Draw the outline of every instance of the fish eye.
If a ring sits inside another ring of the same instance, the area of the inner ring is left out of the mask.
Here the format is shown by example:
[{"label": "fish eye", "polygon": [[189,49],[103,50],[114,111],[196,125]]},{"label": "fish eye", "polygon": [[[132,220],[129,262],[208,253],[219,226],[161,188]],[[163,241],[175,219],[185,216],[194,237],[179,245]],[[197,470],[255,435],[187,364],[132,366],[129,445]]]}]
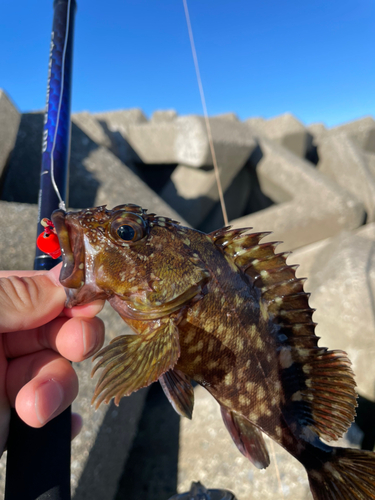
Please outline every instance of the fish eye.
[{"label": "fish eye", "polygon": [[129,225],[122,225],[117,229],[117,233],[120,238],[125,241],[132,241],[136,233],[133,227]]},{"label": "fish eye", "polygon": [[113,218],[108,229],[108,233],[112,240],[121,244],[121,242],[132,244],[142,239],[147,233],[147,226],[143,218],[136,214],[128,212],[124,212],[118,211]]}]

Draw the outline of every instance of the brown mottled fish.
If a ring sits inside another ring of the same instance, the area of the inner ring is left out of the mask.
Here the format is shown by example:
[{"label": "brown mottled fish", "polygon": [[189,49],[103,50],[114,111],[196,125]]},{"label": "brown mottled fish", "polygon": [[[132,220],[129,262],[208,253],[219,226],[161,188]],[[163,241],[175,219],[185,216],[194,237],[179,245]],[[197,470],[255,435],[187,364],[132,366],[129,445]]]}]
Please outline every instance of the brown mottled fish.
[{"label": "brown mottled fish", "polygon": [[117,405],[122,397],[159,380],[170,402],[179,414],[191,418],[193,407],[192,379],[206,388],[219,403],[225,424],[238,449],[260,469],[269,466],[269,456],[263,437],[263,432],[282,446],[306,467],[313,497],[320,500],[339,500],[375,499],[375,453],[329,446],[320,440],[336,440],[347,430],[354,418],[356,403],[355,383],[348,358],[344,352],[319,347],[307,294],[303,290],[303,280],[295,278],[295,267],[286,265],[286,254],[275,254],[275,243],[259,243],[267,233],[250,233],[244,229],[222,229],[208,235],[182,226],[170,219],[156,216],[135,205],[127,204],[108,210],[103,206],[68,214],[59,209],[52,216],[63,253],[63,264],[60,280],[66,289],[68,306],[80,305],[104,297],[137,334],[118,337],[94,357],[101,358],[93,370],[102,369],[93,398],[97,406],[114,398]]}]

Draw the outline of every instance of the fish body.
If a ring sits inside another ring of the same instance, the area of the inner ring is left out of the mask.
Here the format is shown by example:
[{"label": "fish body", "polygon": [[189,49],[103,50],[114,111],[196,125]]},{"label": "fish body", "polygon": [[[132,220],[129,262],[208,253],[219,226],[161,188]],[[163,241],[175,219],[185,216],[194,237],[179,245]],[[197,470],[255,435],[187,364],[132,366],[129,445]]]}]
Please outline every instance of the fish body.
[{"label": "fish body", "polygon": [[135,205],[128,204],[109,209],[98,207],[72,213],[57,211],[52,216],[59,238],[64,260],[60,280],[67,290],[67,306],[83,304],[97,298],[106,298],[136,334],[117,338],[95,356],[100,359],[92,372],[102,369],[93,398],[97,405],[115,398],[116,405],[122,397],[159,380],[168,399],[179,414],[191,418],[194,398],[191,379],[204,386],[219,403],[225,425],[239,450],[260,469],[269,466],[269,456],[263,437],[264,432],[281,445],[306,467],[314,499],[375,499],[375,457],[374,453],[330,447],[322,441],[336,439],[344,433],[354,419],[356,402],[355,383],[346,353],[319,347],[307,294],[303,290],[303,280],[295,278],[295,268],[286,264],[286,254],[275,254],[275,243],[260,243],[266,233],[251,233],[247,230],[225,228],[209,234],[183,227],[171,219],[156,216]]}]

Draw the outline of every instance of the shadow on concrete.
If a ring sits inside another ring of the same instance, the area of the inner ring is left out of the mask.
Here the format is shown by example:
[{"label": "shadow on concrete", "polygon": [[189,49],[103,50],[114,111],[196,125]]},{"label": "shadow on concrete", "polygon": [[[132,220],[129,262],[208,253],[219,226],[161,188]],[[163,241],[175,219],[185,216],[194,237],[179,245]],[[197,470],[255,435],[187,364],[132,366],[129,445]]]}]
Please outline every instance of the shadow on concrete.
[{"label": "shadow on concrete", "polygon": [[179,417],[173,409],[164,394],[159,383],[154,383],[149,390],[138,427],[138,431],[134,441],[120,480],[115,500],[166,500],[177,492],[178,457],[179,439]]},{"label": "shadow on concrete", "polygon": [[[102,423],[94,445],[90,451],[87,461],[72,500],[112,500],[116,494],[118,480],[122,473],[123,467],[127,465],[133,442],[139,431],[139,419],[142,414],[148,388],[139,391],[128,397],[122,398],[118,408],[111,402]],[[144,460],[140,456],[140,461],[135,464],[137,471],[144,467]],[[142,497],[126,496],[128,500]]]},{"label": "shadow on concrete", "polygon": [[375,403],[359,395],[358,400],[358,406],[356,410],[357,414],[355,422],[364,434],[364,436],[360,447],[364,450],[368,450],[373,451],[375,446]]},{"label": "shadow on concrete", "polygon": [[[41,152],[44,116],[42,112],[37,113],[26,113],[22,115],[15,146],[9,160],[6,170],[3,175],[0,198],[5,201],[37,204],[39,187],[42,154]],[[69,183],[69,207],[74,208],[79,208],[93,206],[98,188],[99,183],[93,174],[87,170],[84,164],[85,159],[98,147],[78,126],[72,123],[71,153]]]}]

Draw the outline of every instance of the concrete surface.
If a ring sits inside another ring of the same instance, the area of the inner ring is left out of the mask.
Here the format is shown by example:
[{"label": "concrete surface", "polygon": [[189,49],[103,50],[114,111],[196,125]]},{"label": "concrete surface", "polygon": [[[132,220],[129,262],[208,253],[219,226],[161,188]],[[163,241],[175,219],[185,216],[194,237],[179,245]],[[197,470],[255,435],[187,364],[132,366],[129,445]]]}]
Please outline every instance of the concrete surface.
[{"label": "concrete surface", "polygon": [[278,204],[230,222],[236,227],[252,227],[257,231],[270,231],[274,233],[267,238],[283,242],[278,251],[292,250],[336,234],[345,229],[355,229],[363,223],[365,214],[363,205],[352,195],[312,167],[310,163],[297,157],[284,148],[266,139],[259,139],[260,151],[258,158],[254,158],[257,173],[262,192]]},{"label": "concrete surface", "polygon": [[327,134],[327,129],[323,122],[316,122],[318,123],[314,123],[307,126],[308,131],[311,133],[314,138]]},{"label": "concrete surface", "polygon": [[16,107],[11,100],[6,91],[0,88],[0,177],[1,177],[15,143],[21,116]]},{"label": "concrete surface", "polygon": [[[238,500],[274,500],[282,498],[289,499],[308,500],[312,499],[308,484],[307,476],[303,467],[298,461],[282,448],[265,436],[266,444],[270,454],[271,462],[270,466],[264,470],[258,470],[237,449],[227,431],[222,420],[218,404],[202,386],[196,386],[195,391],[195,405],[192,420],[181,418],[180,433],[178,488],[179,493],[189,490],[192,481],[200,481],[208,488],[220,488],[227,489],[233,492]],[[335,444],[341,446],[353,446],[345,438]]]},{"label": "concrete surface", "polygon": [[330,129],[333,132],[343,132],[347,134],[358,146],[360,148],[368,152],[375,153],[375,122],[374,118],[370,116],[367,116],[360,119],[349,122]]},{"label": "concrete surface", "polygon": [[[195,167],[207,167],[213,165],[206,129],[204,118],[196,115],[182,116],[170,121],[151,122],[130,126],[128,134],[128,141],[143,162],[152,164],[159,163],[179,163],[183,165]],[[218,163],[224,166],[230,165],[234,170],[242,167],[250,154],[253,147],[253,140],[246,126],[232,119],[224,119],[219,117],[210,119],[212,137]]]},{"label": "concrete surface", "polygon": [[110,138],[107,133],[106,134],[103,127],[100,123],[98,119],[94,117],[91,113],[85,111],[78,113],[72,114],[71,121],[77,125],[89,138],[98,144],[111,149],[112,145],[112,142]]},{"label": "concrete surface", "polygon": [[310,304],[316,311],[313,318],[317,323],[316,334],[321,337],[320,345],[335,349],[341,349],[347,352],[353,366],[359,393],[375,403],[375,373],[373,361],[375,354],[375,223],[368,225],[353,233],[344,232],[333,238],[313,244],[292,254],[287,263],[302,264],[296,275],[309,278],[305,286],[306,291],[311,292]]},{"label": "concrete surface", "polygon": [[174,110],[156,110],[158,111],[154,111],[151,117],[151,121],[155,123],[158,123],[166,121],[171,121],[175,119],[178,116],[176,111]]},{"label": "concrete surface", "polygon": [[363,203],[367,214],[367,222],[373,222],[375,219],[375,176],[369,168],[361,150],[344,132],[339,133],[331,133],[326,135],[319,140],[319,162],[317,166],[318,170],[328,178],[332,179],[341,187],[349,192],[358,200]]},{"label": "concrete surface", "polygon": [[141,110],[137,108],[114,111],[93,114],[110,138],[112,145],[112,150],[120,159],[124,163],[138,162],[140,159],[128,142],[128,130],[131,125],[143,123],[147,122],[147,118]]},{"label": "concrete surface", "polygon": [[266,120],[257,118],[249,119],[245,122],[247,124],[256,131],[286,148],[301,158],[305,158],[312,146],[312,134],[306,129],[302,123],[289,113],[286,113],[279,116]]},{"label": "concrete surface", "polygon": [[11,152],[14,146],[21,116],[19,112],[5,91],[0,88],[0,178],[8,161]]}]

